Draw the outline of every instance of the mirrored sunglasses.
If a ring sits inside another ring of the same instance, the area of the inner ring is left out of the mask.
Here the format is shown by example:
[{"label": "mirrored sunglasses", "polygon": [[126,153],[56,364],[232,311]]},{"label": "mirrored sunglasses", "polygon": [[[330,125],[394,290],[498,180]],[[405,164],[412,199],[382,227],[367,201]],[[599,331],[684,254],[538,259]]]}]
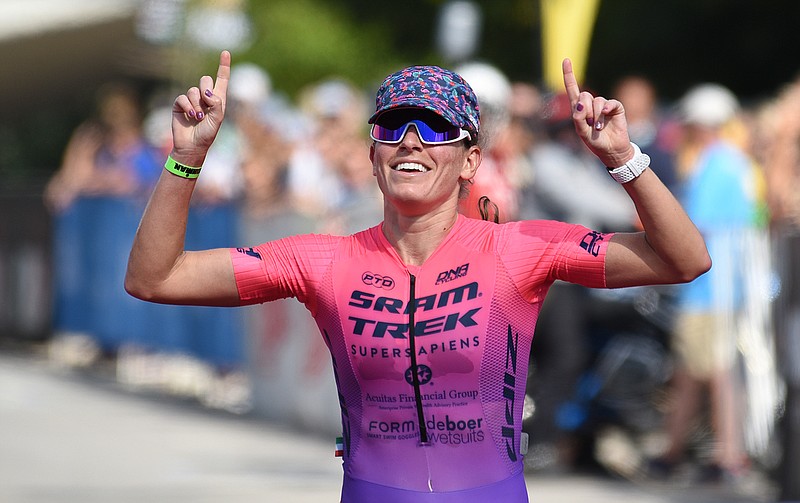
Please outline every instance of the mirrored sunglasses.
[{"label": "mirrored sunglasses", "polygon": [[404,124],[398,128],[394,129],[374,123],[370,132],[370,136],[374,141],[389,144],[395,144],[401,142],[408,130],[410,126],[414,126],[422,143],[430,145],[437,145],[453,143],[466,139],[472,140],[470,133],[466,130],[454,126],[449,128],[444,131],[437,131],[421,120],[411,120]]}]

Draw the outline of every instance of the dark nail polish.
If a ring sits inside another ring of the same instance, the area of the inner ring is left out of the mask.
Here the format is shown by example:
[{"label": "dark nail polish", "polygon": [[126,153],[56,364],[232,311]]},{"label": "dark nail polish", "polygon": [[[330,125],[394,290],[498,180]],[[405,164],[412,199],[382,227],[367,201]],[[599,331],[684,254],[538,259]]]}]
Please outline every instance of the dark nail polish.
[{"label": "dark nail polish", "polygon": [[576,110],[579,112],[583,110],[584,108],[584,107],[582,103],[578,103],[576,106]]},{"label": "dark nail polish", "polygon": [[208,97],[212,97],[213,96],[213,92],[209,89],[206,89],[205,91],[205,95]]}]

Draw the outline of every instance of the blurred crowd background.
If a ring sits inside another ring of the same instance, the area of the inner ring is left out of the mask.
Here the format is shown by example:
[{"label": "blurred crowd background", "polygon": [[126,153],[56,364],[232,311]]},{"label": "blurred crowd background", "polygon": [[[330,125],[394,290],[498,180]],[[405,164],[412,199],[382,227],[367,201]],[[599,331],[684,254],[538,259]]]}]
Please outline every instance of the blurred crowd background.
[{"label": "blurred crowd background", "polygon": [[[126,295],[122,286],[128,251],[146,200],[169,152],[171,101],[205,73],[213,74],[219,49],[231,49],[234,58],[226,121],[208,157],[193,200],[186,249],[252,245],[298,232],[351,233],[379,223],[383,202],[371,175],[367,122],[379,79],[404,64],[433,63],[451,67],[467,78],[479,97],[484,128],[484,162],[460,211],[479,218],[478,197],[489,196],[501,221],[546,218],[582,224],[602,232],[638,230],[633,203],[573,134],[568,101],[557,86],[561,56],[575,58],[584,86],[624,102],[632,139],[652,158],[652,168],[681,200],[708,240],[714,266],[710,273],[689,286],[597,291],[556,283],[543,310],[533,347],[525,417],[532,444],[527,463],[531,470],[602,470],[622,476],[737,483],[756,473],[774,482],[783,497],[800,499],[800,191],[800,65],[780,36],[790,15],[773,3],[748,10],[744,2],[698,1],[666,7],[634,2],[521,2],[424,1],[390,5],[361,2],[198,0],[95,1],[77,4],[55,1],[4,2],[6,25],[0,32],[7,110],[0,129],[0,350],[40,350],[57,365],[108,373],[128,387],[191,397],[215,408],[282,421],[327,434],[339,429],[338,403],[327,351],[306,311],[291,299],[238,310],[148,305]],[[739,32],[730,22],[736,14],[758,22]],[[665,51],[661,34],[670,33],[671,51]]]}]

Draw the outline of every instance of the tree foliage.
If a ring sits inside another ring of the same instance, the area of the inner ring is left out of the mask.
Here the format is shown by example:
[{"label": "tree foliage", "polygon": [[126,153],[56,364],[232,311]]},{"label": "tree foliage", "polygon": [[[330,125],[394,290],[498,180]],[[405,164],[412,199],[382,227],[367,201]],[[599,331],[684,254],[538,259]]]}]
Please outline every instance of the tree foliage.
[{"label": "tree foliage", "polygon": [[332,76],[343,77],[357,85],[365,86],[400,64],[400,59],[392,48],[391,41],[385,36],[386,30],[379,21],[365,22],[358,20],[346,6],[336,2],[324,2],[317,0],[274,0],[269,2],[251,4],[251,16],[256,32],[255,43],[240,57],[261,65],[267,70],[276,86],[291,95],[306,85]]}]

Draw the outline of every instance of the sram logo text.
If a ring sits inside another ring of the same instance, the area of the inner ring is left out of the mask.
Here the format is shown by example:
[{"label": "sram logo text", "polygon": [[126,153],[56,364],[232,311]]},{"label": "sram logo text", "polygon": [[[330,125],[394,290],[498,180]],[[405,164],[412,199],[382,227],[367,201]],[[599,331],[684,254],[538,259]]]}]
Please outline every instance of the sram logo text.
[{"label": "sram logo text", "polygon": [[[415,303],[416,311],[428,311],[461,303],[466,300],[471,300],[477,298],[479,294],[478,290],[479,286],[477,282],[472,283],[431,295],[417,298]],[[409,308],[405,300],[391,297],[377,296],[373,293],[356,290],[351,293],[349,306],[381,312],[387,312],[397,314],[408,314]]]}]

